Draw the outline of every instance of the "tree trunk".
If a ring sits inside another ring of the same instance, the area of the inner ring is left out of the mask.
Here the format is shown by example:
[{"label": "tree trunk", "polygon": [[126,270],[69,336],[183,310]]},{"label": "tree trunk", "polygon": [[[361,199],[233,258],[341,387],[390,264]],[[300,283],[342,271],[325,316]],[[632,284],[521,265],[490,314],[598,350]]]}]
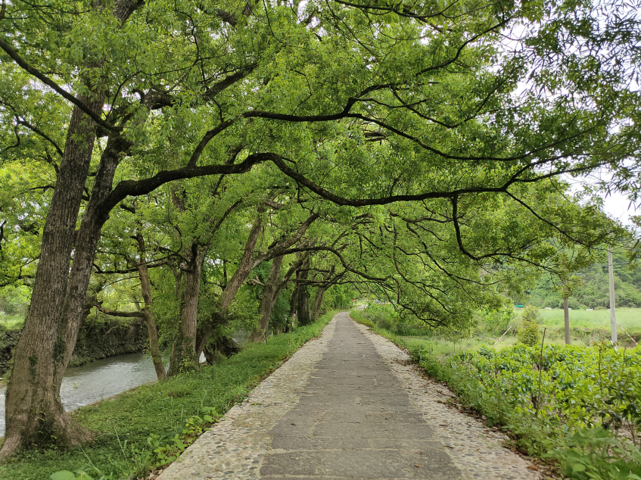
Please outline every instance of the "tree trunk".
[{"label": "tree trunk", "polygon": [[[290,308],[289,317],[291,318],[297,315],[298,303],[299,289],[299,285],[296,281],[290,300]],[[299,275],[297,271],[296,274],[297,280]]]},{"label": "tree trunk", "polygon": [[298,299],[298,304],[297,311],[298,315],[297,320],[300,325],[306,325],[311,323],[309,304],[309,296],[306,290],[306,287],[299,290]]},{"label": "tree trunk", "polygon": [[184,371],[192,371],[198,368],[200,353],[196,351],[197,320],[198,301],[200,290],[203,263],[205,256],[205,250],[195,244],[192,247],[192,256],[188,269],[184,274],[184,281],[179,331],[174,341],[171,356],[168,375],[172,376]]},{"label": "tree trunk", "polygon": [[[88,173],[95,136],[95,124],[75,106],[73,111],[67,134],[64,154],[43,232],[40,257],[30,306],[23,330],[15,352],[12,376],[6,393],[6,414],[7,424],[5,440],[0,454],[0,458],[5,458],[20,448],[34,445],[49,446],[53,444],[76,444],[91,438],[91,433],[72,423],[70,418],[65,412],[60,399],[58,379],[64,374],[67,333],[60,323],[68,290],[71,253],[74,244],[75,228],[84,186]],[[100,94],[92,98],[81,98],[95,113],[101,110],[104,96]]]},{"label": "tree trunk", "polygon": [[201,326],[198,333],[198,339],[196,351],[198,358],[204,350],[210,338],[217,326],[225,322],[225,318],[227,310],[244,282],[251,272],[254,267],[254,261],[253,256],[260,233],[262,229],[262,222],[259,216],[251,229],[247,240],[245,246],[243,255],[236,271],[232,277],[227,283],[222,293],[218,307],[212,314],[206,323]]},{"label": "tree trunk", "polygon": [[217,338],[215,342],[210,342],[205,348],[203,352],[207,361],[207,364],[212,365],[219,359],[222,357],[228,357],[236,354],[240,352],[241,348],[233,339],[222,335],[221,337]]},{"label": "tree trunk", "polygon": [[321,310],[323,295],[327,289],[321,286],[317,289],[312,310],[311,318],[314,323],[319,317]]},{"label": "tree trunk", "polygon": [[[6,395],[6,414],[7,424],[4,444],[0,453],[0,460],[6,458],[20,448],[29,446],[74,445],[92,438],[92,433],[72,422],[60,401],[60,383],[73,350],[83,318],[89,275],[83,287],[84,261],[92,246],[86,245],[82,252],[77,241],[71,277],[69,270],[78,214],[91,159],[95,137],[95,123],[76,106],[74,106],[67,132],[63,156],[43,233],[40,256],[28,316],[14,355],[13,371]],[[77,97],[94,113],[101,114],[106,92],[93,90],[89,85],[90,94]],[[114,4],[114,16],[123,24],[143,2],[123,0]],[[95,232],[95,228],[85,228],[84,241],[90,241]],[[109,172],[104,171],[100,181],[97,174],[95,185],[99,184]],[[82,227],[85,223],[86,211],[79,237],[83,237]],[[82,308],[76,308],[82,302]]]},{"label": "tree trunk", "polygon": [[141,289],[143,298],[145,305],[142,311],[144,315],[145,322],[148,330],[150,353],[158,380],[162,381],[166,379],[166,374],[159,346],[158,333],[152,310],[152,303],[151,288],[145,254],[145,247],[144,238],[141,234],[137,234],[137,240],[139,245],[140,259],[137,268],[141,282]]},{"label": "tree trunk", "polygon": [[260,306],[260,317],[257,331],[252,333],[246,341],[250,343],[259,342],[265,342],[273,305],[274,305],[274,298],[276,291],[278,288],[278,279],[283,259],[283,256],[278,256],[273,260],[264,290]]},{"label": "tree trunk", "polygon": [[300,325],[306,325],[311,323],[309,309],[309,299],[308,286],[304,283],[309,277],[310,258],[308,257],[306,262],[304,263],[305,269],[300,270],[298,273],[298,278],[299,282],[297,304],[297,320]]}]

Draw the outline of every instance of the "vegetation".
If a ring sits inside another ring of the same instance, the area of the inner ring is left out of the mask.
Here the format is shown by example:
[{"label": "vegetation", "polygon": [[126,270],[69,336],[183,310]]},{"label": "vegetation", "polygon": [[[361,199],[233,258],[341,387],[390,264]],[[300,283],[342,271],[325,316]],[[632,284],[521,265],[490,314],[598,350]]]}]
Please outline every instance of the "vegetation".
[{"label": "vegetation", "polygon": [[[569,307],[574,310],[583,309],[609,309],[608,269],[607,258],[604,251],[596,259],[595,263],[584,269],[574,273],[576,285],[569,299]],[[617,308],[624,307],[641,307],[641,266],[637,261],[630,263],[628,254],[622,249],[615,249],[613,253],[615,293],[615,304]],[[547,275],[541,277],[534,289],[530,291],[524,300],[540,308],[562,308],[563,302],[559,287],[559,281],[552,276]]]},{"label": "vegetation", "polygon": [[166,381],[142,386],[113,398],[73,411],[73,418],[84,427],[101,433],[95,440],[81,448],[66,451],[57,449],[55,445],[20,455],[0,467],[0,477],[18,480],[48,480],[51,474],[58,471],[82,471],[94,479],[140,478],[169,462],[197,438],[202,430],[214,422],[235,404],[242,401],[257,382],[276,368],[305,342],[317,336],[334,314],[328,313],[312,325],[300,327],[290,333],[270,337],[267,342],[249,345],[240,353],[212,366],[203,367],[198,373],[181,374]]},{"label": "vegetation", "polygon": [[[252,331],[252,342],[314,322],[322,311],[368,293],[393,304],[398,328],[440,327],[455,345],[471,335],[478,312],[494,312],[511,296],[526,293],[543,271],[564,284],[599,257],[600,248],[633,241],[632,233],[605,215],[597,193],[618,190],[634,199],[639,185],[640,101],[632,86],[639,75],[640,16],[625,0],[602,3],[590,0],[492,1],[390,3],[311,0],[303,2],[229,0],[225,2],[109,0],[34,3],[16,0],[0,5],[0,287],[5,300],[20,289],[29,300],[6,397],[7,429],[0,460],[29,449],[69,448],[102,438],[65,413],[58,390],[86,318],[93,313],[135,319],[147,328],[151,356],[159,382],[199,370],[202,353],[210,364],[236,351],[229,332],[237,326]],[[606,169],[610,180],[572,189],[570,183]],[[167,371],[161,358],[164,352],[172,358]]]},{"label": "vegetation", "polygon": [[517,331],[517,338],[520,343],[529,346],[535,346],[541,342],[541,335],[539,325],[537,321],[540,317],[537,308],[531,305],[528,305],[521,314],[521,324]]},{"label": "vegetation", "polygon": [[[406,336],[402,338],[381,327],[380,310],[372,315],[367,310],[350,312],[354,318],[408,349],[412,357],[435,380],[444,382],[455,392],[462,403],[486,418],[489,425],[502,425],[512,436],[516,445],[529,454],[558,461],[563,474],[568,478],[581,480],[594,479],[633,479],[641,473],[641,459],[639,429],[641,425],[641,410],[638,403],[641,396],[641,349],[615,349],[607,342],[587,346],[545,345],[541,350],[541,343],[528,346],[525,342],[496,349],[477,343],[471,348],[444,347],[445,338],[434,335],[430,338]],[[524,313],[526,326],[538,314],[532,306]]]}]

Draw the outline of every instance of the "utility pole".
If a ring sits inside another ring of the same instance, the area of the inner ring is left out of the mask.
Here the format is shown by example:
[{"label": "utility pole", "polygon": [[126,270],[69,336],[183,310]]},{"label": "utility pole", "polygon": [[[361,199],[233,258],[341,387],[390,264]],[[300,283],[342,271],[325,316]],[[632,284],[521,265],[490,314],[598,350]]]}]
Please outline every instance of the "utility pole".
[{"label": "utility pole", "polygon": [[613,261],[612,250],[610,246],[608,249],[608,257],[609,279],[610,306],[611,332],[611,340],[613,344],[617,344],[617,326],[615,310],[614,278],[613,267]]},{"label": "utility pole", "polygon": [[567,297],[563,299],[564,316],[565,330],[565,342],[568,346],[569,345],[571,344],[570,331],[569,308],[569,300]]}]

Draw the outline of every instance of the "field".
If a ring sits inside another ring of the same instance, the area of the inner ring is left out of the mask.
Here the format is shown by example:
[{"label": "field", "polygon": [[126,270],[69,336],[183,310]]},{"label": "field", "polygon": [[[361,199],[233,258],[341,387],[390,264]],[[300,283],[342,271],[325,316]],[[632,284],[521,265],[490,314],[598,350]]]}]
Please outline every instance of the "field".
[{"label": "field", "polygon": [[[571,327],[575,327],[591,329],[600,329],[610,331],[610,310],[573,310],[569,312],[570,316],[570,323]],[[625,335],[621,327],[625,330],[632,335],[641,335],[641,308],[616,308],[616,316],[617,322],[621,325],[618,329],[618,336]],[[563,328],[564,324],[563,309],[553,309],[551,310],[539,309],[542,324],[546,326],[557,327]]]}]

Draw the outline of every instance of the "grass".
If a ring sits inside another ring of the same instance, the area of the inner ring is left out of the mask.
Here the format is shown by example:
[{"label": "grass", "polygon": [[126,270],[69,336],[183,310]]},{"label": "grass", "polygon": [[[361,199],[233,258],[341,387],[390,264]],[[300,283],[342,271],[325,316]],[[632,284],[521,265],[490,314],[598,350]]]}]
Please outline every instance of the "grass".
[{"label": "grass", "polygon": [[[571,326],[592,329],[605,329],[609,331],[610,327],[610,310],[573,310],[569,312]],[[619,324],[630,333],[641,333],[641,308],[616,308],[616,318]],[[541,316],[541,323],[547,326],[562,327],[564,324],[563,309],[554,309],[550,310],[538,309]],[[623,333],[620,328],[619,332]]]},{"label": "grass", "polygon": [[141,477],[150,471],[149,458],[152,448],[149,441],[153,435],[166,442],[182,431],[188,419],[201,413],[204,408],[213,408],[222,415],[235,404],[243,400],[259,381],[275,369],[307,341],[317,336],[325,325],[331,320],[333,313],[328,313],[312,325],[300,327],[293,332],[272,337],[264,344],[251,344],[235,355],[214,366],[202,367],[198,373],[180,375],[162,383],[147,384],[96,404],[81,408],[73,413],[73,417],[83,426],[99,433],[95,440],[81,448],[64,451],[53,450],[22,453],[0,467],[0,478],[18,480],[48,480],[51,474],[59,470],[85,471],[95,479],[124,479]]},{"label": "grass", "polygon": [[8,315],[3,312],[0,312],[0,330],[4,329],[5,330],[19,330],[22,328],[25,319],[23,315]]}]

